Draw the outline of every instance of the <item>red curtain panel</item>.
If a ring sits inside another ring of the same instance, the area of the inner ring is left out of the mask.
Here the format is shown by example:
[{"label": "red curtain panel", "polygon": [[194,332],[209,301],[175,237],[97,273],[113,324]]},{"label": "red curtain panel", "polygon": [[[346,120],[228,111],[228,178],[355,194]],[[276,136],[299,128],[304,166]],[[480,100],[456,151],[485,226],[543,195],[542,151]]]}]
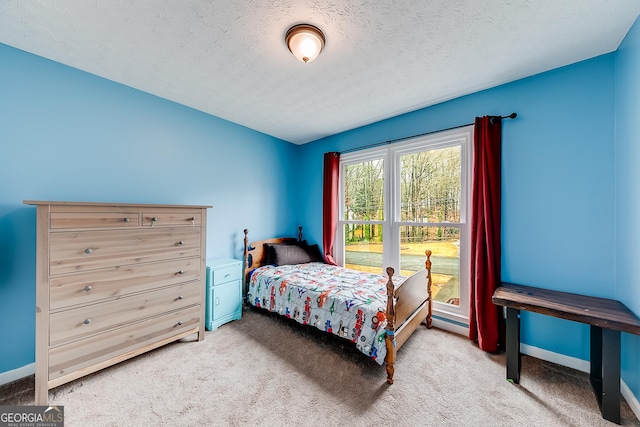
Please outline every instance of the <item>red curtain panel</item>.
[{"label": "red curtain panel", "polygon": [[475,119],[474,156],[472,200],[473,211],[471,227],[471,281],[469,338],[477,341],[481,349],[488,352],[496,352],[503,348],[504,340],[504,328],[500,308],[492,303],[492,295],[501,282],[501,136],[502,121],[501,117],[485,116]]},{"label": "red curtain panel", "polygon": [[336,265],[334,257],[334,243],[338,219],[339,179],[339,164],[340,154],[336,152],[329,152],[324,154],[323,192],[323,246],[325,263]]}]

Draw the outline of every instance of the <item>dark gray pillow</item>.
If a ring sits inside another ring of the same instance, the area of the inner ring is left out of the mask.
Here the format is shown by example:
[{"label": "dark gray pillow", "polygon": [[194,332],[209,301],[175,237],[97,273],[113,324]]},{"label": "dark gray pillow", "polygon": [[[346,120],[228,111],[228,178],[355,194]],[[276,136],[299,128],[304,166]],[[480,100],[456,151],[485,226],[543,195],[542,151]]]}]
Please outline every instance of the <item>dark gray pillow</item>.
[{"label": "dark gray pillow", "polygon": [[318,244],[314,244],[312,245],[307,245],[305,248],[311,259],[311,262],[324,262],[324,258],[319,248]]},{"label": "dark gray pillow", "polygon": [[271,265],[275,264],[275,259],[274,246],[285,246],[295,245],[304,247],[307,245],[306,240],[301,241],[296,241],[276,243],[264,243],[263,247],[264,253],[264,260],[263,265]]},{"label": "dark gray pillow", "polygon": [[266,243],[263,245],[264,249],[264,265],[270,265],[274,264],[274,257],[273,244],[268,244]]},{"label": "dark gray pillow", "polygon": [[274,262],[275,266],[286,265],[308,263],[313,261],[311,257],[304,247],[296,245],[273,245],[274,257]]}]

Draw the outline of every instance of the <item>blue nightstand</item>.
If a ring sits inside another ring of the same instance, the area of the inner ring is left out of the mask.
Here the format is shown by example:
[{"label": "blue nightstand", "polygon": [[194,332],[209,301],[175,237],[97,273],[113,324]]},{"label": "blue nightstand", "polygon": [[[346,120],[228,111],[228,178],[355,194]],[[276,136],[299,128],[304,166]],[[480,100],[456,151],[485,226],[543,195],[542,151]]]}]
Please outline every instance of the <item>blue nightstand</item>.
[{"label": "blue nightstand", "polygon": [[227,258],[213,259],[207,261],[206,276],[206,305],[205,326],[207,330],[214,330],[223,324],[233,320],[237,320],[241,319],[242,313],[242,262],[238,260]]}]

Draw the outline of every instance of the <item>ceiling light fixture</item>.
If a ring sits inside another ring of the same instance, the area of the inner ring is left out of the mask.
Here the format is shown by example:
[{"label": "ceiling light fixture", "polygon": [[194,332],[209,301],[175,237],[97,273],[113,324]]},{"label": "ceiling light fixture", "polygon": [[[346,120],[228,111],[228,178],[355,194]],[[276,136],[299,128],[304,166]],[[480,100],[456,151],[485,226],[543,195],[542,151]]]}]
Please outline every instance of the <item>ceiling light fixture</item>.
[{"label": "ceiling light fixture", "polygon": [[301,24],[291,27],[286,34],[286,43],[289,49],[297,59],[305,63],[310,62],[316,59],[324,47],[325,41],[325,37],[321,30],[314,26],[309,24]]}]

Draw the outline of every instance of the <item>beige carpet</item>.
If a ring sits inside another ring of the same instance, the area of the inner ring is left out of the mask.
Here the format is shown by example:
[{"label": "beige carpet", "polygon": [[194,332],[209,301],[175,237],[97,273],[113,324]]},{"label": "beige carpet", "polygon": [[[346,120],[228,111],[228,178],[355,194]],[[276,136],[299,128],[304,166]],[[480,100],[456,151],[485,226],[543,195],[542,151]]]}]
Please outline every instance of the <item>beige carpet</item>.
[{"label": "beige carpet", "polygon": [[[505,355],[487,355],[463,337],[436,329],[419,328],[399,352],[394,386],[385,385],[385,369],[362,355],[345,343],[303,327],[265,314],[245,311],[243,318],[206,334],[203,342],[178,342],[54,389],[49,392],[50,404],[64,405],[66,426],[338,426],[610,426],[615,425],[602,419],[586,374],[528,357],[523,357],[521,385],[513,385],[505,380]],[[33,376],[0,388],[0,405],[33,405]],[[622,425],[640,425],[639,421],[623,400],[622,407]]]}]

